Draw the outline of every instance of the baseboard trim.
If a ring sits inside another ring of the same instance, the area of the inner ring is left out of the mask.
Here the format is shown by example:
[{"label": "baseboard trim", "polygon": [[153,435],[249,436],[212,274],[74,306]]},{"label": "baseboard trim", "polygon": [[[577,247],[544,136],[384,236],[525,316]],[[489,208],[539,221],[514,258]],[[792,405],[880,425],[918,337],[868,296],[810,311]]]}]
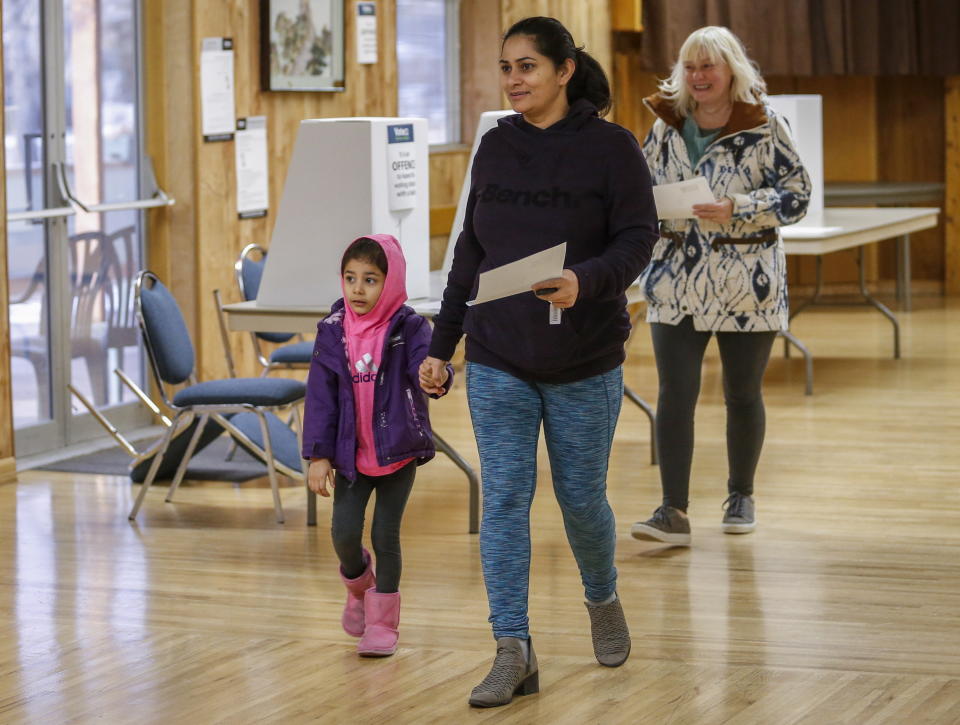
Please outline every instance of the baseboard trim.
[{"label": "baseboard trim", "polygon": [[[914,297],[935,296],[944,296],[944,282],[935,280],[911,280],[911,292]],[[836,282],[832,283],[824,283],[821,293],[825,296],[839,296],[860,295],[859,286],[856,282]],[[867,283],[867,289],[871,294],[880,295],[894,295],[896,290],[896,281],[883,279]],[[792,300],[800,301],[803,297],[812,295],[815,290],[815,285],[809,284],[789,284],[789,292]]]}]

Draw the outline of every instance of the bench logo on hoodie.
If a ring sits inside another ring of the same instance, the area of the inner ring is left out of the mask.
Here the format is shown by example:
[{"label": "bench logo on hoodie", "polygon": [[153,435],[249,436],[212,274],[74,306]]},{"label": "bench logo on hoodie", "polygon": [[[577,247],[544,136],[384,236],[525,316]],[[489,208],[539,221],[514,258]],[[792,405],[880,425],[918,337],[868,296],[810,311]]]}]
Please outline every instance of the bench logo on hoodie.
[{"label": "bench logo on hoodie", "polygon": [[547,208],[560,208],[571,209],[580,207],[572,192],[556,186],[549,189],[532,190],[518,190],[507,188],[495,183],[489,183],[476,191],[477,202],[493,202]]}]

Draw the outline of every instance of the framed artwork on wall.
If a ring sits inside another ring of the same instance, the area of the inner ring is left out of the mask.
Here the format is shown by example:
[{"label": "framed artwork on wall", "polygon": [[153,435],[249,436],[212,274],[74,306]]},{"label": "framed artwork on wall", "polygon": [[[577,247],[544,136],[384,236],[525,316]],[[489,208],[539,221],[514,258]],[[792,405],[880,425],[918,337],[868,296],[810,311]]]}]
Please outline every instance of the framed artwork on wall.
[{"label": "framed artwork on wall", "polygon": [[260,0],[261,68],[261,88],[268,91],[344,91],[344,0]]}]

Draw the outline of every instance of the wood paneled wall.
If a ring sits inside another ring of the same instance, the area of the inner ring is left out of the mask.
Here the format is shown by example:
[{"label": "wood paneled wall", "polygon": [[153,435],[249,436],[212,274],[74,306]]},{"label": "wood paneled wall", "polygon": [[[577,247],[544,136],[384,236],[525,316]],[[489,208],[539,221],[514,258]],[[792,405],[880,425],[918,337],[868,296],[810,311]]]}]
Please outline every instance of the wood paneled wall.
[{"label": "wood paneled wall", "polygon": [[[232,265],[241,249],[251,241],[268,246],[300,120],[309,118],[395,115],[397,111],[395,1],[381,0],[377,3],[379,63],[359,66],[355,61],[354,32],[355,0],[345,2],[345,91],[341,93],[264,92],[260,90],[258,3],[242,0],[208,3],[195,0],[145,0],[148,104],[153,122],[148,127],[148,147],[156,160],[159,181],[177,198],[177,205],[151,219],[151,264],[173,287],[188,314],[197,349],[200,375],[205,378],[226,375],[212,290],[219,287],[226,302],[239,300]],[[203,37],[232,37],[235,45],[235,100],[237,117],[265,115],[268,121],[268,155],[270,167],[270,209],[267,218],[240,221],[236,216],[234,142],[205,143],[200,135],[199,52]],[[247,336],[234,334],[231,341],[240,364],[238,374],[252,374],[256,372]]]},{"label": "wood paneled wall", "polygon": [[945,286],[947,294],[960,294],[960,76],[951,76],[945,80],[945,107],[944,112],[946,141],[945,146],[945,222],[946,226],[945,245]]},{"label": "wood paneled wall", "polygon": [[469,162],[469,146],[460,146],[455,149],[436,152],[430,154],[430,269],[441,269],[450,230],[454,222],[460,191],[466,175]]},{"label": "wood paneled wall", "polygon": [[197,171],[194,133],[198,127],[193,112],[195,89],[194,61],[193,6],[193,0],[145,0],[143,4],[144,22],[144,111],[147,153],[152,158],[159,183],[176,202],[173,206],[148,212],[146,216],[149,244],[148,267],[162,278],[178,300],[192,334],[196,336],[198,293],[198,256],[196,252],[196,190],[200,182]]},{"label": "wood paneled wall", "polygon": [[[876,79],[876,102],[877,136],[876,152],[878,181],[919,181],[944,182],[945,174],[944,155],[945,133],[945,87],[943,77],[882,77]],[[942,213],[937,228],[911,234],[912,277],[918,280],[945,280],[945,221]],[[896,273],[895,244],[887,243],[879,247],[879,279],[893,279]],[[922,206],[939,206],[944,211],[943,200],[936,202],[925,202]]]},{"label": "wood paneled wall", "polygon": [[[12,396],[11,384],[9,318],[9,300],[7,258],[7,239],[5,173],[0,178],[0,483],[8,482],[16,479]],[[3,97],[3,61],[0,53],[0,97]],[[0,144],[0,169],[6,169],[4,147]],[[4,119],[0,115],[0,138],[4,138]],[[2,37],[2,19],[0,19],[0,37]]]},{"label": "wood paneled wall", "polygon": [[[461,142],[468,146],[472,145],[478,119],[482,112],[508,107],[499,87],[499,73],[497,60],[499,56],[499,40],[505,28],[502,23],[500,3],[487,0],[461,0],[460,10],[461,72]],[[457,191],[451,195],[456,199]],[[434,201],[431,195],[432,206]]]}]

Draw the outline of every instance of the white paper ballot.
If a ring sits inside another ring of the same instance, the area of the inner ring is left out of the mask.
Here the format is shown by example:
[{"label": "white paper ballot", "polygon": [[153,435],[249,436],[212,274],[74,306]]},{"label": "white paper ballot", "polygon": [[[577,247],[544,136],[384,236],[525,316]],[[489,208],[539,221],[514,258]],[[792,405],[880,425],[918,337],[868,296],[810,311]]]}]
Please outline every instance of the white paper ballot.
[{"label": "white paper ballot", "polygon": [[682,219],[694,217],[692,208],[693,204],[712,203],[716,201],[704,177],[698,175],[692,179],[674,183],[653,186],[654,197],[659,219]]},{"label": "white paper ballot", "polygon": [[566,252],[566,241],[555,246],[521,259],[484,272],[479,275],[478,293],[476,299],[466,304],[471,305],[491,301],[523,292],[529,292],[533,284],[561,276]]}]

